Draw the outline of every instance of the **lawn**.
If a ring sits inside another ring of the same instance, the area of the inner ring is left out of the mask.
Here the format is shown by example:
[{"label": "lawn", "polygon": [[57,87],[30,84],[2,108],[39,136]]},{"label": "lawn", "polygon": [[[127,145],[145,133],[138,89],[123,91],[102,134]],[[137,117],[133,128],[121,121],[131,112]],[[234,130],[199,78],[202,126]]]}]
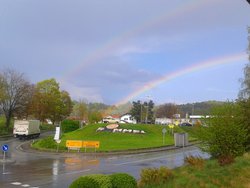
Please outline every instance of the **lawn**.
[{"label": "lawn", "polygon": [[[145,134],[120,133],[104,132],[97,132],[96,130],[100,127],[106,126],[106,124],[95,124],[89,125],[83,127],[83,128],[69,133],[63,134],[62,138],[62,142],[60,144],[60,149],[65,149],[66,140],[73,140],[96,141],[100,141],[100,147],[97,151],[109,151],[124,150],[133,149],[148,148],[159,147],[167,145],[173,145],[174,141],[173,136],[168,128],[158,125],[143,125],[123,124],[118,128],[138,130],[142,130],[146,132]],[[168,130],[165,137],[165,144],[163,144],[163,140],[162,129],[165,128]],[[41,140],[34,144],[34,148],[43,148]],[[174,132],[182,132],[182,128],[176,127]],[[53,146],[49,148],[53,148]]]}]

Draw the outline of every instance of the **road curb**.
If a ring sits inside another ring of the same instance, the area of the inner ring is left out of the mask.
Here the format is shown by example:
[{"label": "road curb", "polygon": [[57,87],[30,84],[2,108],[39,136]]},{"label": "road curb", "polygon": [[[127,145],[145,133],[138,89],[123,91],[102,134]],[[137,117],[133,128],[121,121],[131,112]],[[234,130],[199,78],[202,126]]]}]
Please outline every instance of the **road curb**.
[{"label": "road curb", "polygon": [[0,159],[0,164],[8,164],[15,163],[15,160],[9,159]]},{"label": "road curb", "polygon": [[[45,150],[47,149],[41,150],[35,149],[31,147],[32,141],[29,141],[19,145],[18,149],[21,151],[25,152],[38,153],[47,153],[60,155],[61,154],[67,154],[72,155],[70,154],[79,155],[96,155],[100,156],[117,155],[122,155],[139,154],[156,152],[167,151],[171,150],[175,150],[183,148],[183,147],[177,147],[173,145],[166,146],[162,147],[153,148],[137,149],[130,150],[114,151],[108,151],[86,152],[75,152],[61,151],[57,152],[54,150]],[[184,148],[187,148],[196,145],[201,142],[193,141],[195,142],[192,142],[185,147]]]},{"label": "road curb", "polygon": [[4,136],[0,136],[0,139],[9,138],[14,136],[12,135],[2,135]]}]

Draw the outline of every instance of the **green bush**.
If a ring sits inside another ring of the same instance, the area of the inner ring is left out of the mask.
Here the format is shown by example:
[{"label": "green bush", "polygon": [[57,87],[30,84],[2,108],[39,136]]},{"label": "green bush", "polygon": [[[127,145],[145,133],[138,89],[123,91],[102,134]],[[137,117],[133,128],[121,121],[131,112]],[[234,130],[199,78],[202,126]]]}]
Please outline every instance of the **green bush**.
[{"label": "green bush", "polygon": [[0,115],[0,136],[3,135],[9,135],[13,134],[13,126],[14,122],[12,118],[11,121],[10,127],[6,127],[5,124],[6,120],[4,116],[2,115]]},{"label": "green bush", "polygon": [[235,157],[243,155],[246,149],[245,144],[249,136],[242,120],[242,115],[240,106],[234,103],[229,102],[224,105],[214,108],[211,113],[211,117],[206,119],[206,127],[201,127],[196,129],[197,133],[197,136],[202,143],[202,149],[210,154],[214,157],[218,159],[218,162],[222,165],[229,164],[233,162]]},{"label": "green bush", "polygon": [[134,177],[131,176],[125,173],[114,173],[116,174],[109,175],[109,176],[101,174],[93,174],[85,176],[80,177],[71,183],[70,188],[135,188],[137,187],[137,183]]},{"label": "green bush", "polygon": [[57,144],[54,140],[52,136],[50,136],[48,137],[38,141],[37,143],[41,148],[45,148],[54,149],[57,147]]},{"label": "green bush", "polygon": [[61,128],[63,133],[66,133],[71,132],[75,130],[79,129],[79,121],[69,120],[64,120],[61,124]]},{"label": "green bush", "polygon": [[88,176],[82,176],[84,177],[80,177],[74,181],[73,181],[69,187],[70,188],[100,188],[99,183],[94,179]]},{"label": "green bush", "polygon": [[41,124],[40,126],[40,130],[43,131],[54,131],[55,130],[55,126],[54,125],[46,124]]},{"label": "green bush", "polygon": [[173,174],[171,170],[165,167],[160,167],[159,169],[155,168],[146,168],[142,170],[140,175],[141,177],[141,178],[138,185],[140,186],[138,187],[143,187],[147,185],[161,185],[168,182],[170,180],[174,178]]},{"label": "green bush", "polygon": [[113,188],[135,188],[137,187],[137,183],[135,178],[132,176],[128,174],[124,173],[116,173],[109,176],[111,179],[111,183],[112,181]]},{"label": "green bush", "polygon": [[101,188],[112,188],[112,185],[110,177],[102,174],[94,174],[87,176],[89,177],[95,181],[97,182],[100,187]]}]

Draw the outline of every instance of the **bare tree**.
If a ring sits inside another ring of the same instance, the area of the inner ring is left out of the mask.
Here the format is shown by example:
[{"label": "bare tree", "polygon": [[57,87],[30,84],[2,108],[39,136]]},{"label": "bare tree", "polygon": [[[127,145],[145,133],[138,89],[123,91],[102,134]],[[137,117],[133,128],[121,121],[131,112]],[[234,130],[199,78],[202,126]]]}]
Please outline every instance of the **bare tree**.
[{"label": "bare tree", "polygon": [[30,99],[32,98],[30,95],[30,83],[25,79],[23,74],[11,69],[4,69],[0,74],[0,88],[1,92],[0,97],[0,108],[1,110],[4,114],[6,118],[6,127],[8,128],[10,125],[10,121],[14,114],[15,113],[19,112],[20,114],[20,110],[25,108],[28,104]]},{"label": "bare tree", "polygon": [[156,111],[156,117],[161,118],[165,117],[168,118],[172,118],[174,114],[176,114],[178,111],[177,106],[175,104],[171,103],[168,103],[164,104],[160,106],[159,107]]}]

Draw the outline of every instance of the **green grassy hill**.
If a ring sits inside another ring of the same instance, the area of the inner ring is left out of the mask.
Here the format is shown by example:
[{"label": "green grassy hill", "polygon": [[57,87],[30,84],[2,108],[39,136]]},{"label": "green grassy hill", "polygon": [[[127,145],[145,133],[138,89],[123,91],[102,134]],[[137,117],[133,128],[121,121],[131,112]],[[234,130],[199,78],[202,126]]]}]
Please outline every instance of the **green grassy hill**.
[{"label": "green grassy hill", "polygon": [[[107,132],[97,132],[96,130],[100,127],[105,127],[107,124],[95,124],[89,125],[83,127],[83,128],[69,133],[63,134],[62,138],[62,142],[60,144],[60,149],[65,149],[66,140],[73,140],[96,141],[100,141],[100,147],[97,151],[109,151],[124,150],[133,149],[146,148],[159,147],[164,146],[163,141],[162,130],[164,127],[159,125],[135,125],[125,124],[120,126],[119,128],[125,129],[142,130],[146,132],[145,134],[121,133],[115,132],[117,133]],[[169,128],[165,127],[169,132],[170,133],[166,133],[165,140],[165,145],[173,145],[174,143],[173,135],[171,134]],[[34,147],[38,148],[42,148],[47,147],[45,143],[44,145],[42,139],[34,144]],[[182,128],[176,127],[174,131],[177,132],[182,132]],[[53,148],[57,146],[53,146],[49,148]],[[51,137],[50,142],[53,142]]]}]

